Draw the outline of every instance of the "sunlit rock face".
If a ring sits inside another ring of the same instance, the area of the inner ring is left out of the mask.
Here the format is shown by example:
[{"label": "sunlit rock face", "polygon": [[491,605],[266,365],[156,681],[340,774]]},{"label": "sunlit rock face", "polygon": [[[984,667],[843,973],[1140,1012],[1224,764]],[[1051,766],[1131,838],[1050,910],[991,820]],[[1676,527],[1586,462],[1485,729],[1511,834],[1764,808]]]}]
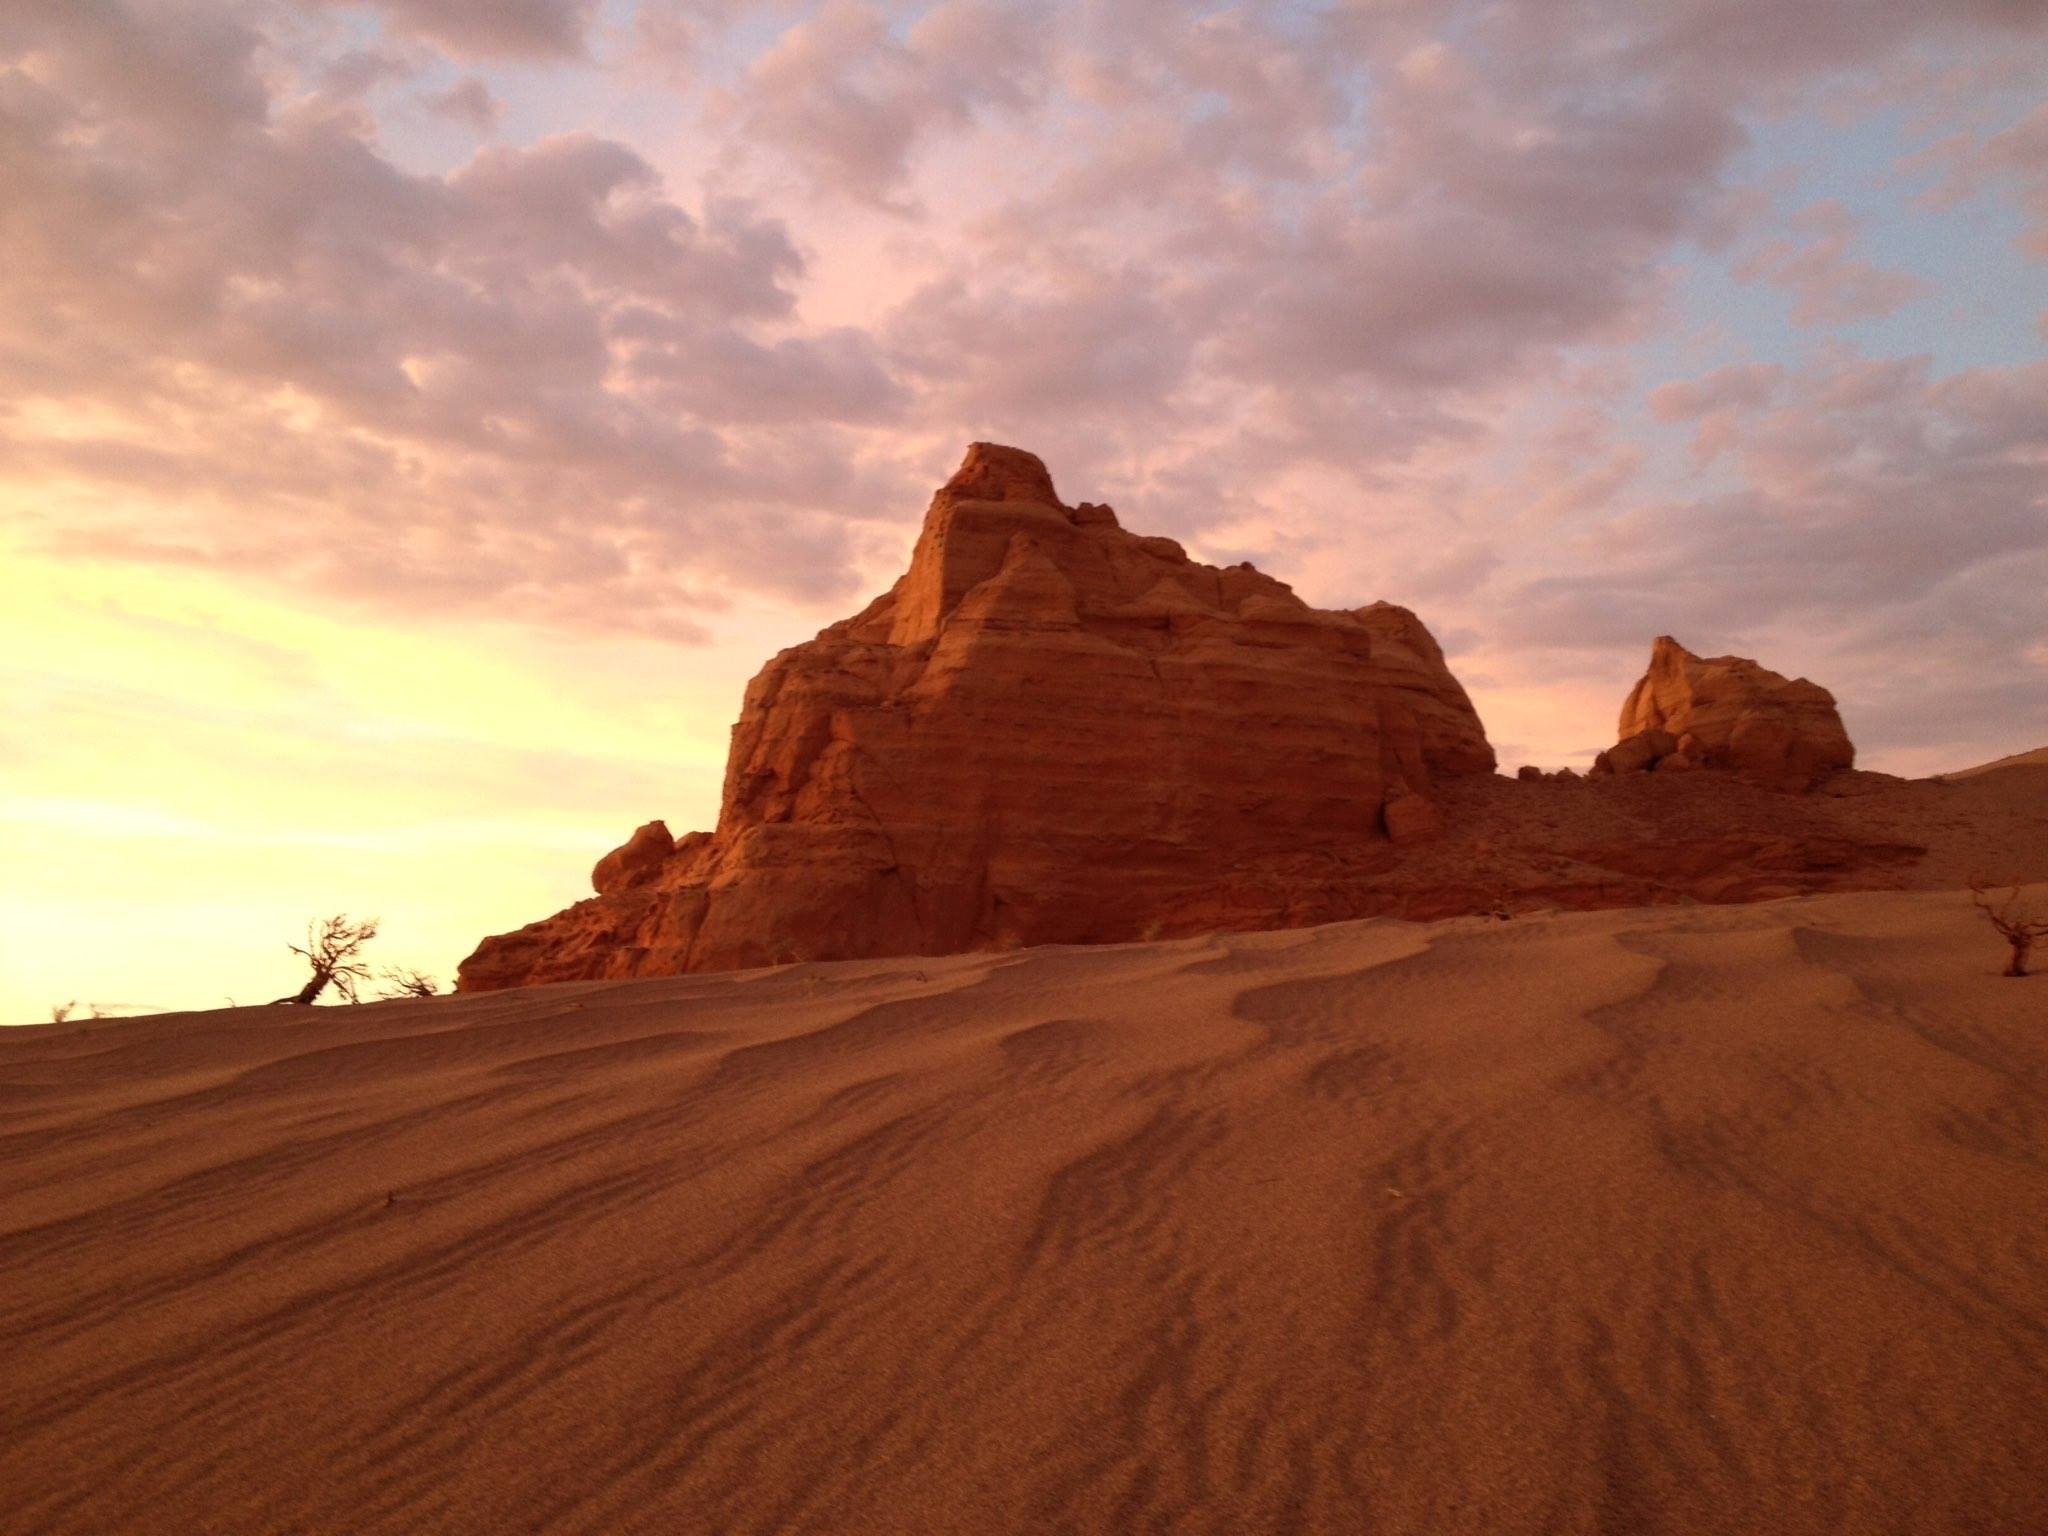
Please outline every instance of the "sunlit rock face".
[{"label": "sunlit rock face", "polygon": [[1619,720],[1617,745],[1599,758],[1595,772],[1678,771],[1699,768],[1729,770],[1772,788],[1804,792],[1854,764],[1854,750],[1830,692],[1806,679],[1789,679],[1744,657],[1696,657],[1671,636],[1656,639],[1648,670],[1626,699]]},{"label": "sunlit rock face", "polygon": [[732,740],[718,830],[673,842],[657,822],[598,865],[597,898],[483,945],[460,968],[465,991],[552,980],[668,974],[804,959],[949,952],[994,945],[1113,941],[1207,927],[1246,927],[1334,916],[1319,855],[1341,846],[1353,871],[1394,858],[1388,823],[1403,844],[1435,833],[1433,795],[1444,783],[1493,771],[1495,758],[1478,717],[1425,626],[1409,611],[1382,602],[1347,612],[1319,611],[1247,564],[1221,569],[1192,561],[1174,540],[1126,532],[1107,506],[1063,504],[1042,461],[1018,449],[978,443],[932,502],[906,574],[863,612],[776,656],[750,684]]}]

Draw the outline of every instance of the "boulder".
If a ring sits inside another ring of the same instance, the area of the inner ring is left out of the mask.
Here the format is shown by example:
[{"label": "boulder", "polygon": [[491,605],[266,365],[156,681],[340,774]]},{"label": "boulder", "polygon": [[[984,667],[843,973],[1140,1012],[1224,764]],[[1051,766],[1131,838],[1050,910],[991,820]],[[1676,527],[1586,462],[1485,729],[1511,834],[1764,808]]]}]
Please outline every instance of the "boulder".
[{"label": "boulder", "polygon": [[1627,735],[1613,747],[1597,755],[1592,772],[1598,775],[1616,775],[1649,771],[1656,767],[1659,760],[1678,752],[1677,738],[1668,731],[1652,729]]},{"label": "boulder", "polygon": [[1628,696],[1619,719],[1620,744],[1604,756],[1612,756],[1646,733],[1660,733],[1673,739],[1672,748],[1697,767],[1735,772],[1765,786],[1792,791],[1811,790],[1832,774],[1853,767],[1854,750],[1829,691],[1803,678],[1789,679],[1742,657],[1698,658],[1670,636],[1656,639],[1648,670]]},{"label": "boulder", "polygon": [[1384,826],[1389,839],[1397,846],[1410,846],[1437,838],[1443,832],[1443,820],[1438,807],[1429,799],[1408,789],[1405,785],[1397,785],[1391,790],[1382,812]]},{"label": "boulder", "polygon": [[1062,504],[1043,462],[1023,450],[979,443],[931,502],[905,574],[867,609],[772,659],[749,686],[733,736],[717,830],[662,849],[667,830],[654,823],[598,866],[597,897],[516,933],[487,940],[459,969],[464,991],[542,981],[716,970],[798,959],[949,952],[1010,943],[1118,941],[1151,931],[1266,926],[1325,910],[1298,870],[1326,867],[1331,850],[1431,837],[1442,822],[1431,787],[1496,766],[1479,718],[1419,618],[1390,604],[1321,612],[1248,564],[1221,569],[1191,560],[1176,541],[1127,533],[1107,506]]},{"label": "boulder", "polygon": [[656,820],[639,827],[628,841],[599,860],[592,873],[592,886],[599,895],[611,895],[651,883],[674,851],[674,840],[664,822]]}]

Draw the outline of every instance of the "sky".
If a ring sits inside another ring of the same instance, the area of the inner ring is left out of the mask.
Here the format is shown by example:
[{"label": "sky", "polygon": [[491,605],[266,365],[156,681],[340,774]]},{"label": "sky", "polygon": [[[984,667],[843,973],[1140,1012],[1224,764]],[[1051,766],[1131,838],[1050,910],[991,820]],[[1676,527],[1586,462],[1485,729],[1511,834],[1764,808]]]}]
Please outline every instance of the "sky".
[{"label": "sky", "polygon": [[0,1022],[269,1000],[297,986],[286,944],[330,911],[382,918],[375,958],[447,978],[474,942],[587,895],[589,865],[645,819],[709,828],[740,691],[766,657],[858,608],[900,572],[929,494],[977,438],[1033,448],[1061,488],[1219,564],[1248,558],[1317,604],[1406,603],[1438,634],[1508,767],[1588,763],[1661,633],[1831,687],[1866,767],[1924,775],[2048,742],[2048,0],[1241,0],[4,0],[0,18]]}]

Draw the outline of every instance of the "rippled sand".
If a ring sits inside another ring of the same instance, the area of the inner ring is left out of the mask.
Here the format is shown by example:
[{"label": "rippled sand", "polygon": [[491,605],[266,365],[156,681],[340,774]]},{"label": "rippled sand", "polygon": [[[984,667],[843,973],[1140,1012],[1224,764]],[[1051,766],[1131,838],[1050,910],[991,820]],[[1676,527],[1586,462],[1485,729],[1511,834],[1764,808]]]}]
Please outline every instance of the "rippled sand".
[{"label": "rippled sand", "polygon": [[2048,1515],[2048,979],[1999,979],[2000,948],[1961,895],[1939,893],[1330,928],[1114,948],[868,962],[296,1013],[257,1009],[0,1032],[0,1531],[25,1533],[816,1532],[2030,1532]]}]

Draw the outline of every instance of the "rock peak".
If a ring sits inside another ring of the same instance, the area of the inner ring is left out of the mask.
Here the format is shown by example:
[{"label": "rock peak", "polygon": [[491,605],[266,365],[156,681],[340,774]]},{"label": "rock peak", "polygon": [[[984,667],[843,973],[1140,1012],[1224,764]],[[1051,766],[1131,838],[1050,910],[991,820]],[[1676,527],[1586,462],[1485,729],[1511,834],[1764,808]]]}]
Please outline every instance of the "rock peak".
[{"label": "rock peak", "polygon": [[1025,450],[984,442],[972,443],[959,469],[932,499],[907,572],[898,585],[890,636],[897,645],[932,640],[944,621],[968,592],[997,573],[1004,563],[1013,535],[1021,531],[1064,544],[1080,525],[1080,516],[1060,503],[1048,470],[1037,456]]},{"label": "rock peak", "polygon": [[1627,697],[1618,722],[1618,742],[1595,763],[1598,772],[1703,768],[1726,768],[1778,789],[1807,790],[1854,763],[1854,750],[1829,691],[1803,678],[1788,678],[1749,659],[1735,656],[1700,657],[1666,634],[1655,639],[1648,669]]},{"label": "rock peak", "polygon": [[961,465],[938,494],[941,499],[995,502],[1026,502],[1052,507],[1062,507],[1047,467],[1038,456],[1023,449],[986,442],[971,443]]}]

